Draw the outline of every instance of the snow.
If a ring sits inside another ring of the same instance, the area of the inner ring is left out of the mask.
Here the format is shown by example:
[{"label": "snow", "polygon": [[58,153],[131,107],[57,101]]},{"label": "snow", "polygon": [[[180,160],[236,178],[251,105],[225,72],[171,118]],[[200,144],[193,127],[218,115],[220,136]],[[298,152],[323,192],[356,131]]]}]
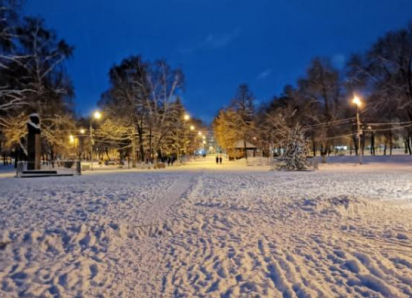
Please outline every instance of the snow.
[{"label": "snow", "polygon": [[256,297],[412,297],[412,159],[404,156],[383,160],[371,159],[364,165],[356,165],[356,157],[345,160],[331,158],[318,171],[296,172],[270,171],[270,167],[247,166],[241,161],[215,165],[213,156],[184,166],[158,170],[128,170],[88,172],[81,176],[22,179],[3,177],[0,181],[0,297]]},{"label": "snow", "polygon": [[40,130],[41,128],[39,124],[37,124],[33,123],[30,119],[28,122],[27,120],[27,124],[31,126],[36,129]]}]

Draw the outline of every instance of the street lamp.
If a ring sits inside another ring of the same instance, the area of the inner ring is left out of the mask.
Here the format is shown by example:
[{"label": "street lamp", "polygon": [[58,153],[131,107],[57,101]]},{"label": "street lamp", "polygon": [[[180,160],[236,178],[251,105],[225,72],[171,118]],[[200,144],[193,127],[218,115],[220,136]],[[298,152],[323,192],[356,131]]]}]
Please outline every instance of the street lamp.
[{"label": "street lamp", "polygon": [[186,121],[190,120],[190,115],[186,114],[184,116],[184,120]]},{"label": "street lamp", "polygon": [[97,111],[95,111],[93,115],[93,117],[97,120],[101,119],[102,115],[101,112]]},{"label": "street lamp", "polygon": [[94,145],[93,136],[93,129],[92,125],[93,119],[94,119],[98,120],[102,118],[102,116],[101,112],[97,111],[96,110],[93,114],[93,117],[91,117],[90,122],[90,152],[91,166],[91,170],[93,170],[93,143]]},{"label": "street lamp", "polygon": [[190,127],[190,131],[191,129],[192,131],[195,130],[195,126],[193,125],[191,125]]},{"label": "street lamp", "polygon": [[75,136],[71,135],[69,135],[69,139],[70,145],[71,143],[74,147],[74,151],[77,152],[76,140]]},{"label": "street lamp", "polygon": [[360,138],[361,134],[360,119],[359,110],[362,105],[360,98],[355,95],[352,101],[352,103],[356,105],[356,111],[357,129],[358,146],[358,150],[359,164],[362,165],[361,146],[361,142]]},{"label": "street lamp", "polygon": [[78,158],[80,162],[81,159],[82,152],[84,149],[84,136],[86,132],[87,131],[83,128],[80,128],[79,131],[80,134],[78,138],[79,142],[79,149],[77,153],[78,153]]}]

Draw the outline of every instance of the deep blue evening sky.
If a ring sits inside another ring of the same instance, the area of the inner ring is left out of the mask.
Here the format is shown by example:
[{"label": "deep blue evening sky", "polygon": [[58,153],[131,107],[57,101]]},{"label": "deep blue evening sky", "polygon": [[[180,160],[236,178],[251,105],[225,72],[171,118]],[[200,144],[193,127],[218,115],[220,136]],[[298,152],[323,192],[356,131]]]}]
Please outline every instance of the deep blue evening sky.
[{"label": "deep blue evening sky", "polygon": [[101,93],[108,88],[108,68],[130,54],[140,54],[146,59],[165,58],[171,65],[181,67],[186,75],[185,105],[193,115],[210,121],[221,107],[228,104],[239,84],[244,82],[249,84],[258,101],[264,101],[281,92],[285,84],[294,83],[304,72],[312,57],[327,55],[333,57],[336,65],[342,65],[349,54],[363,50],[387,31],[405,26],[412,17],[412,0],[406,0],[254,0],[115,0],[26,0],[25,13],[45,18],[47,26],[56,30],[59,36],[75,47],[74,58],[66,64],[76,89],[76,107],[81,114],[86,114],[95,108]]}]

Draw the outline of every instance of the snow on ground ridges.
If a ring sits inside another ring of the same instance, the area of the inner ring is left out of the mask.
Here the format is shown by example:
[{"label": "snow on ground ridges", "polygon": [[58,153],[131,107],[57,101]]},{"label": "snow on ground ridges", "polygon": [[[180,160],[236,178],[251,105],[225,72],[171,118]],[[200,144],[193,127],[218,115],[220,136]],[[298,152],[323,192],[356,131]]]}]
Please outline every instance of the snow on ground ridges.
[{"label": "snow on ground ridges", "polygon": [[132,297],[139,293],[139,297],[383,297],[412,297],[412,213],[410,208],[412,200],[410,173],[406,171],[370,172],[335,171],[302,173],[254,172],[239,171],[227,172],[204,170],[190,172],[122,173],[94,175],[64,179],[1,180],[0,215],[1,241],[10,243],[0,250],[0,297],[28,296],[76,296]]}]

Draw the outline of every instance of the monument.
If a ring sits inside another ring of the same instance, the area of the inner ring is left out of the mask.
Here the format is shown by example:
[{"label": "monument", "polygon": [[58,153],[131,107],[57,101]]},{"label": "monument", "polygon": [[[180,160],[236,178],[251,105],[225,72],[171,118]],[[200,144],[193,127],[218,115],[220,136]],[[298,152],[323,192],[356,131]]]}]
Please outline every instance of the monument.
[{"label": "monument", "polygon": [[27,122],[28,132],[28,138],[27,149],[28,159],[27,170],[41,170],[41,140],[40,135],[41,131],[40,126],[40,119],[38,114],[34,113],[29,116],[29,121]]}]

